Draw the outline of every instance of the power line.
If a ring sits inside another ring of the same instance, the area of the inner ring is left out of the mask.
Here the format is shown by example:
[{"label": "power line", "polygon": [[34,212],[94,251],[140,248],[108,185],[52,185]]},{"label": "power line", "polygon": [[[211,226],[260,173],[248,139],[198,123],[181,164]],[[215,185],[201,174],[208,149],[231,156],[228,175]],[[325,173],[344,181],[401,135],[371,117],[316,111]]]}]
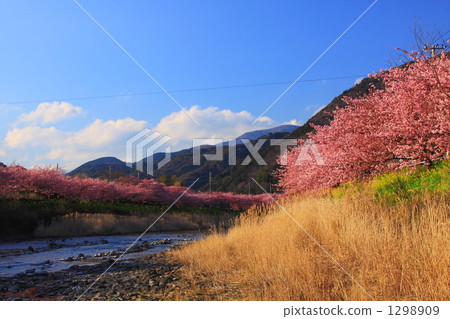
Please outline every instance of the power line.
[{"label": "power line", "polygon": [[342,32],[336,40],[332,43],[300,74],[295,81],[290,84],[263,112],[256,118],[252,124],[252,126],[264,116],[282,97],[301,79],[330,49],[357,23],[379,0],[375,0],[372,4],[349,25],[344,32]]},{"label": "power line", "polygon": [[174,97],[155,79],[137,60],[107,31],[89,12],[75,0],[73,0],[76,5],[99,27],[125,54],[156,84],[158,85],[160,89],[184,111],[197,125],[200,125],[192,116]]},{"label": "power line", "polygon": [[[66,101],[81,100],[98,99],[113,98],[122,97],[143,96],[148,95],[167,94],[163,91],[155,91],[153,92],[132,93],[126,94],[107,95],[95,96],[80,97],[60,98],[53,98],[37,100],[16,101],[8,102],[1,102],[0,104],[7,104],[11,105],[18,104],[35,103],[39,103],[51,101]],[[251,84],[234,85],[213,87],[172,90],[166,92],[173,93],[180,93],[202,91],[232,89],[250,87],[255,87],[288,84],[292,83],[292,81],[284,81],[280,82],[271,82]],[[368,75],[353,75],[351,76],[347,76],[324,78],[313,79],[297,81],[296,83],[305,82],[314,82],[328,80],[336,80],[361,77],[365,77]]]}]

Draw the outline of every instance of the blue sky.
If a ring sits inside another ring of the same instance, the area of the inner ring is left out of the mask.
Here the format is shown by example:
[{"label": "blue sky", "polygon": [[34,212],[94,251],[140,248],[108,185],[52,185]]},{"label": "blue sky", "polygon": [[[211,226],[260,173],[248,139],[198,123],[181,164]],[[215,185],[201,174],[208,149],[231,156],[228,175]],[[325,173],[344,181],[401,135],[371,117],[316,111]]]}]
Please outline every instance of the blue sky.
[{"label": "blue sky", "polygon": [[[254,127],[250,124],[289,86],[285,84],[173,93],[174,98],[200,123],[198,127],[166,94],[96,98],[91,97],[162,91],[72,0],[4,1],[0,3],[0,122],[0,161],[8,164],[15,161],[26,166],[57,163],[71,169],[88,160],[108,155],[124,158],[125,140],[145,127],[153,128],[173,137],[174,148],[187,147],[190,138],[235,137],[246,131],[274,126],[287,122],[303,123],[319,108],[353,84],[361,76],[388,67],[389,51],[395,46],[410,49],[413,39],[410,29],[419,18],[423,26],[436,25],[446,31],[450,29],[448,19],[449,1],[397,1],[379,0],[305,75],[301,80],[322,79],[326,80],[298,83],[272,107]],[[168,90],[179,90],[293,81],[374,1],[105,1],[79,0],[80,4],[153,76]],[[329,78],[353,76],[336,80]]]}]

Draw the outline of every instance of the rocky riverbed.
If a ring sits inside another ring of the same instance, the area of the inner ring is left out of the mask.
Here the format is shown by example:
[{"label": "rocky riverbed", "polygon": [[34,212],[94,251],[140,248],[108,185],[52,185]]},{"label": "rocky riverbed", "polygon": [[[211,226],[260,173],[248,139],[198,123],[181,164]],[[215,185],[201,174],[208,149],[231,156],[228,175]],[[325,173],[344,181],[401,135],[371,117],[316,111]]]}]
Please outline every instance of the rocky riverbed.
[{"label": "rocky riverbed", "polygon": [[189,233],[156,233],[146,234],[136,242],[137,235],[124,235],[79,237],[49,238],[26,240],[13,240],[0,242],[0,277],[11,277],[23,273],[39,273],[59,271],[75,265],[81,266],[98,264],[110,259],[116,259],[123,254],[125,259],[134,259],[164,251],[170,247],[191,242],[204,236],[200,233]]},{"label": "rocky riverbed", "polygon": [[[6,278],[0,278],[0,300],[76,300],[82,295],[81,300],[176,300],[180,287],[185,285],[179,275],[180,266],[169,259],[164,252],[135,259],[123,259],[116,262],[111,258],[95,265],[87,265],[83,266],[75,265],[67,269],[55,272],[22,273]],[[112,265],[112,267],[97,281],[98,277]],[[91,289],[85,290],[95,282]]]}]

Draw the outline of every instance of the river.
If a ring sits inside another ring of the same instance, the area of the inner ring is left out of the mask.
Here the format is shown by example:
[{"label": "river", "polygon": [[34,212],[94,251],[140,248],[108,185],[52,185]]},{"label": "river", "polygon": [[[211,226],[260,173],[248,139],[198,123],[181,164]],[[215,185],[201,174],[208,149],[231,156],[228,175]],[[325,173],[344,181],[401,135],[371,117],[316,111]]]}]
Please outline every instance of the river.
[{"label": "river", "polygon": [[[52,272],[68,268],[74,265],[89,265],[103,262],[107,259],[115,259],[137,239],[138,235],[122,235],[118,236],[97,236],[81,237],[59,238],[48,238],[20,241],[12,241],[0,242],[0,277],[8,277],[23,273]],[[174,245],[193,241],[202,237],[203,233],[163,233],[153,234],[152,233],[143,236],[121,259],[127,259],[131,258],[135,259],[149,254],[153,254],[165,250]]]}]

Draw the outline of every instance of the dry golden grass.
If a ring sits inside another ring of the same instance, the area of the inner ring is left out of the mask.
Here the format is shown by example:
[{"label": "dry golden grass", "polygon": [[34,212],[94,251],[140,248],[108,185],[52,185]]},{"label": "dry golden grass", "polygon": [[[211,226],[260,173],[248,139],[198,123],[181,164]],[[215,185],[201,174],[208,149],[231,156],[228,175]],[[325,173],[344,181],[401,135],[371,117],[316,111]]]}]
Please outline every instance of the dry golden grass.
[{"label": "dry golden grass", "polygon": [[[281,204],[303,228],[323,246],[367,291],[376,300],[450,300],[449,249],[450,245],[449,226],[449,198],[445,196],[430,196],[404,204],[388,206],[375,203],[370,195],[361,193],[338,199],[328,197],[284,200]],[[171,257],[183,264],[182,276],[189,280],[191,287],[180,299],[249,300],[369,300],[368,295],[356,284],[276,205],[268,208],[252,210],[237,220],[236,225],[226,234],[215,233],[202,240],[171,253]]]},{"label": "dry golden grass", "polygon": [[[39,237],[76,236],[121,234],[140,233],[147,229],[162,213],[149,213],[143,216],[108,214],[90,214],[72,213],[53,219],[50,224],[40,224],[35,231],[34,236]],[[151,231],[166,231],[197,230],[206,229],[232,216],[231,214],[215,215],[197,213],[167,212],[151,229]]]}]

